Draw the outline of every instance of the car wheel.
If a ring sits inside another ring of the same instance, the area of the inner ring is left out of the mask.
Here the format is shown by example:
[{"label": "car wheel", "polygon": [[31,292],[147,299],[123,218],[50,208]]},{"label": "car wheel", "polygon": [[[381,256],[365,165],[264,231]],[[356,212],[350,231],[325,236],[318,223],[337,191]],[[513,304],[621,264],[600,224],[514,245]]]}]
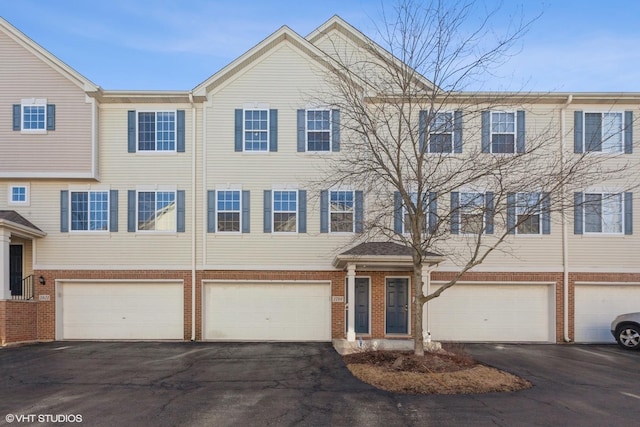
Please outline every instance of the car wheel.
[{"label": "car wheel", "polygon": [[624,325],[619,327],[616,334],[616,339],[618,343],[622,348],[627,349],[640,349],[640,326],[636,325]]}]

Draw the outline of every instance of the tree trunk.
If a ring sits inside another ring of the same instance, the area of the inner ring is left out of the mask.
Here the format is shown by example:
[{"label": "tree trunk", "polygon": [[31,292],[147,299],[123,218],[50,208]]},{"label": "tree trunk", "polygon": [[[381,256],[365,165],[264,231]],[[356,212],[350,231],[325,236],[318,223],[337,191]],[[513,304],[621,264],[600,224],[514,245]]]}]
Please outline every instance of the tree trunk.
[{"label": "tree trunk", "polygon": [[423,311],[424,303],[422,302],[423,298],[423,286],[422,267],[421,263],[414,262],[413,270],[414,282],[413,315],[414,354],[416,355],[423,356],[424,354],[423,319]]}]

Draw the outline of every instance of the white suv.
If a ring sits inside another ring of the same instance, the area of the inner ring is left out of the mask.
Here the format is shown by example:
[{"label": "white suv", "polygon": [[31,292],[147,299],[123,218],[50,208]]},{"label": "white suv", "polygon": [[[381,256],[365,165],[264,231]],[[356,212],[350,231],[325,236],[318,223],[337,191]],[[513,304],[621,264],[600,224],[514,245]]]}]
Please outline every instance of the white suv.
[{"label": "white suv", "polygon": [[630,313],[617,316],[611,324],[611,332],[620,346],[625,349],[634,350],[640,349],[640,312],[636,313]]}]

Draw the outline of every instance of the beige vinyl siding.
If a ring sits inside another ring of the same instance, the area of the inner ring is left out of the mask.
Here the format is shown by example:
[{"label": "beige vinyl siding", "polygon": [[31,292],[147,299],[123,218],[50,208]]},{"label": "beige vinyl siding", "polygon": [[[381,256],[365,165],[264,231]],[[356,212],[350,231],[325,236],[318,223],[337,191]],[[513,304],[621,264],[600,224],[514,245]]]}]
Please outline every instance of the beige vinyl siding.
[{"label": "beige vinyl siding", "polygon": [[[0,175],[5,177],[30,175],[39,177],[66,176],[72,177],[77,175],[88,176],[92,173],[92,104],[87,102],[85,92],[57,71],[19,45],[4,34],[0,32],[0,56],[2,60],[0,67],[0,110],[0,154]],[[27,134],[12,130],[12,106],[28,98],[46,98],[48,104],[56,104],[56,130],[41,134]]]},{"label": "beige vinyl siding", "polygon": [[[251,191],[251,234],[226,235],[219,233],[206,233],[206,262],[207,267],[241,266],[245,268],[303,268],[308,265],[330,268],[335,253],[349,242],[353,235],[320,234],[319,213],[319,193],[322,187],[318,181],[320,167],[325,164],[325,156],[333,156],[338,154],[315,155],[297,152],[297,109],[306,107],[323,88],[323,70],[289,43],[284,43],[250,66],[213,94],[215,101],[206,111],[206,190],[220,189],[229,184],[240,184],[242,189]],[[242,153],[234,151],[234,110],[250,102],[266,103],[270,109],[278,109],[278,151],[265,153]],[[274,185],[294,185],[307,192],[307,233],[289,235],[263,233],[263,190],[272,190]],[[198,212],[206,231],[206,198]]]},{"label": "beige vinyl siding", "polygon": [[[187,221],[186,233],[127,233],[127,187],[106,184],[86,183],[88,189],[90,184],[92,189],[117,189],[119,193],[118,214],[119,232],[96,232],[72,231],[64,233],[60,232],[60,190],[69,189],[69,181],[51,181],[31,184],[32,197],[30,208],[15,209],[48,234],[46,237],[37,240],[37,254],[35,260],[35,269],[56,269],[60,268],[77,269],[158,268],[163,269],[185,269],[190,265],[191,224]],[[186,190],[186,203],[187,219],[190,211],[191,194]],[[81,185],[74,181],[73,186]]]}]

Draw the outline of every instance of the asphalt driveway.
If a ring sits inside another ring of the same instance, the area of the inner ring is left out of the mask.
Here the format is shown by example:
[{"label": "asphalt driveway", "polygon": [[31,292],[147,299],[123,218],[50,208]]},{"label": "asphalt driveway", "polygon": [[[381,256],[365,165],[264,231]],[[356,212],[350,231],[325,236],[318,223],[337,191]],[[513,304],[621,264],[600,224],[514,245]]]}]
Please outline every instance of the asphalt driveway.
[{"label": "asphalt driveway", "polygon": [[475,344],[466,346],[470,353],[483,362],[521,375],[536,384],[532,389],[510,394],[495,393],[482,395],[430,396],[400,395],[379,391],[354,379],[330,345],[313,343],[135,343],[58,342],[0,349],[0,425],[28,425],[43,421],[54,421],[53,425],[75,425],[81,419],[83,425],[102,426],[123,425],[152,426],[187,425],[191,426],[316,425],[387,425],[456,425],[579,425],[584,426],[637,425],[640,418],[640,352],[626,352],[614,346],[505,345]]}]

